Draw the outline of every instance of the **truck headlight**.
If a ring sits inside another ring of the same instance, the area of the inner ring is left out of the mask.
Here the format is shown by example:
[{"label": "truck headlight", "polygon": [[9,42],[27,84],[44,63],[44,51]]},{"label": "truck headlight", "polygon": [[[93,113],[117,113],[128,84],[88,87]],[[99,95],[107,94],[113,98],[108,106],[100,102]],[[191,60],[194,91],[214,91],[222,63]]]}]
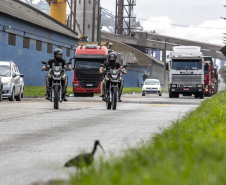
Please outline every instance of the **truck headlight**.
[{"label": "truck headlight", "polygon": [[77,88],[79,87],[79,84],[78,83],[74,83],[74,87]]},{"label": "truck headlight", "polygon": [[202,88],[204,86],[201,84],[197,84],[198,89],[199,88]]}]

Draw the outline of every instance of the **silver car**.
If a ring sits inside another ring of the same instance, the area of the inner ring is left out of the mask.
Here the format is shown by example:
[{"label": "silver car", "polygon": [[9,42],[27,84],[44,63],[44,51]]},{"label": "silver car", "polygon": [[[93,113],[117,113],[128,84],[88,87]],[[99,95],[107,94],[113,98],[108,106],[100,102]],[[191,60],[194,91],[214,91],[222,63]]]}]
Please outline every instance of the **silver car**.
[{"label": "silver car", "polygon": [[23,98],[24,92],[24,82],[22,77],[25,75],[21,74],[20,74],[19,70],[15,64],[11,61],[0,61],[0,73],[1,79],[3,86],[2,93],[2,97],[6,97],[10,100],[8,101],[14,101],[16,98],[16,101],[21,101],[21,98]]},{"label": "silver car", "polygon": [[159,94],[160,97],[162,94],[161,85],[159,80],[157,79],[147,79],[143,82],[145,83],[142,83],[142,96],[145,96],[145,94]]}]

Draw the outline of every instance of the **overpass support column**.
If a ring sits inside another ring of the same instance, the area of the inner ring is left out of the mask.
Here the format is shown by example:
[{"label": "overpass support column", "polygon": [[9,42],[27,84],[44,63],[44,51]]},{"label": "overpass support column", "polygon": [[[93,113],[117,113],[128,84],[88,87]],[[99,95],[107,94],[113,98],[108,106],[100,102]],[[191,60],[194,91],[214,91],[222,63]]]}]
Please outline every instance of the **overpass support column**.
[{"label": "overpass support column", "polygon": [[165,46],[163,50],[162,51],[162,61],[164,62],[163,75],[163,88],[167,88],[167,83],[168,85],[166,75],[166,39],[165,41]]}]

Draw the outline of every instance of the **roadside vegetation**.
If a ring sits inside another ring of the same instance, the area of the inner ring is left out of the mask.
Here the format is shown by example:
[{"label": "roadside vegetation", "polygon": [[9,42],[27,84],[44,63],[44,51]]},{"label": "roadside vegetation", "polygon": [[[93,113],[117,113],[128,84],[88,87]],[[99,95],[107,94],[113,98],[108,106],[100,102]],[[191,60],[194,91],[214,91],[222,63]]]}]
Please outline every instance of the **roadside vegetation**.
[{"label": "roadside vegetation", "polygon": [[[45,87],[43,86],[25,86],[24,95],[26,97],[40,97],[45,96]],[[124,88],[123,89],[123,93],[126,94],[138,93],[142,93],[142,91],[140,87],[131,87],[127,88],[128,87]],[[68,90],[67,94],[70,95],[70,94],[74,94],[72,88],[73,87],[68,87],[68,89],[66,90]],[[166,89],[162,89],[162,92],[167,92],[167,90]]]},{"label": "roadside vegetation", "polygon": [[221,92],[203,101],[198,108],[188,113],[181,119],[176,121],[168,128],[163,130],[161,134],[157,134],[147,142],[135,149],[129,149],[119,157],[111,157],[107,162],[100,159],[98,164],[88,168],[79,175],[79,179],[74,173],[71,177],[69,182],[59,182],[55,184],[86,185],[95,185],[99,184],[110,185],[134,185],[143,185],[147,184],[162,185],[193,185],[197,184],[214,185],[224,185],[226,181],[226,177],[225,173],[226,169],[226,91],[221,91]]}]

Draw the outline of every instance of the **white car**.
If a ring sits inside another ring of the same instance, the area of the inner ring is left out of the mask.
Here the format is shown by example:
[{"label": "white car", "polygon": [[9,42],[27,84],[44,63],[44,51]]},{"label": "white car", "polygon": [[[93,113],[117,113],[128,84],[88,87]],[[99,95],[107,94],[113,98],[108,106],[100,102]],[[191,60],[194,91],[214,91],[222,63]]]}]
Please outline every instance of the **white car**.
[{"label": "white car", "polygon": [[157,79],[146,79],[142,85],[142,96],[145,96],[145,94],[159,94],[160,97],[162,94],[160,81]]},{"label": "white car", "polygon": [[21,74],[20,74],[19,70],[15,64],[11,61],[0,61],[0,73],[1,79],[3,86],[2,93],[2,97],[6,97],[10,100],[8,101],[14,101],[16,98],[16,101],[21,101],[21,98],[23,98],[24,92],[24,82],[22,77],[25,75]]}]

